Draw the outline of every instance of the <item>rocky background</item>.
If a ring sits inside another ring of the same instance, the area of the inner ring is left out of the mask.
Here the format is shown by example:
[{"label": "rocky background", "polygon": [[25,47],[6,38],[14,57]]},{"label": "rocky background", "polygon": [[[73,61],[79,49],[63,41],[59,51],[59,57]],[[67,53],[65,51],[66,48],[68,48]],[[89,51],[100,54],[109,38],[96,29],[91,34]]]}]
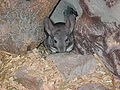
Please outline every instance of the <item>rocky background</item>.
[{"label": "rocky background", "polygon": [[[120,90],[120,30],[120,0],[61,0],[60,5],[57,6],[51,17],[54,22],[61,21],[65,21],[65,18],[63,18],[63,10],[67,9],[66,5],[68,5],[75,9],[78,13],[78,15],[74,32],[75,37],[76,47],[71,53],[52,54],[41,44],[45,38],[44,31],[43,21],[44,17],[48,16],[58,1],[56,0],[0,0],[0,90]],[[39,48],[35,48],[39,46]]]}]

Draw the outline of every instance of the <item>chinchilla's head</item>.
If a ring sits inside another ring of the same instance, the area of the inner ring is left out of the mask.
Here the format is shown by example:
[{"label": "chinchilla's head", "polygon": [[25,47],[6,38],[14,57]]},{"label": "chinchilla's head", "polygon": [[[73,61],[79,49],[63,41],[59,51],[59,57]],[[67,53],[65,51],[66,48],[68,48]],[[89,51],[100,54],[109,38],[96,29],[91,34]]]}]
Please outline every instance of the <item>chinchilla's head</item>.
[{"label": "chinchilla's head", "polygon": [[70,52],[73,48],[74,44],[73,31],[75,23],[75,19],[74,15],[71,15],[66,22],[67,23],[59,23],[53,24],[53,23],[49,18],[45,18],[44,23],[45,27],[45,31],[47,34],[47,38],[45,42],[45,46],[50,50],[55,53]]}]

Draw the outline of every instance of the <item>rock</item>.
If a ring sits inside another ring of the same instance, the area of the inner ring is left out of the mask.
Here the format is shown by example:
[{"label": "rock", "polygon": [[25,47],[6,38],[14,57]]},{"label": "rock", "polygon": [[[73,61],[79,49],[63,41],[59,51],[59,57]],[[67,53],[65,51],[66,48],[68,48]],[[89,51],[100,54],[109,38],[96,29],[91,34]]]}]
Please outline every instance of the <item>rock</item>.
[{"label": "rock", "polygon": [[99,17],[90,17],[87,15],[83,14],[83,16],[77,21],[75,31],[74,29],[75,44],[77,51],[83,55],[96,53],[97,52],[99,51],[99,48],[102,49],[102,50],[107,48],[105,41],[105,38],[104,38],[106,34],[105,32],[107,28],[103,27],[106,25],[102,23],[99,19]]},{"label": "rock", "polygon": [[[103,2],[101,2],[94,0],[89,1],[87,0],[80,0],[80,2],[79,2],[81,7],[83,11],[82,16],[77,20],[76,25],[74,32],[75,40],[76,47],[79,53],[84,54],[90,54],[97,53],[100,49],[100,52],[107,49],[108,45],[107,47],[105,40],[107,36],[111,35],[111,33],[116,32],[118,32],[120,27],[118,26],[119,24],[120,23],[116,24],[117,22],[114,21],[117,19],[114,19],[111,23],[111,20],[107,21],[103,21],[102,18],[102,17],[106,17],[104,16],[108,15],[108,17],[112,17],[107,14],[108,11],[109,11],[109,9],[105,11],[104,12],[106,14],[101,14],[102,12],[102,11],[99,10],[104,10],[105,7],[106,9],[107,7],[104,0],[101,1]],[[100,8],[96,7],[97,5],[100,6],[100,4],[104,6],[104,8],[103,7],[98,7]],[[94,9],[96,10],[96,12],[93,13]],[[98,12],[101,12],[100,15],[99,16]],[[96,9],[97,8],[98,8],[98,11]],[[111,10],[113,9],[110,9],[110,11]],[[91,8],[92,7],[94,8]]]},{"label": "rock", "polygon": [[30,50],[38,46],[45,38],[45,36],[43,28],[43,22],[44,16],[45,18],[58,0],[44,0],[46,1],[40,0],[11,0],[9,1],[3,0],[1,1],[0,2],[0,50],[9,52],[19,54],[24,53],[28,50]]},{"label": "rock", "polygon": [[94,0],[78,0],[80,1],[79,3],[83,11],[82,16],[77,20],[76,25],[74,32],[76,52],[77,50],[79,53],[84,55],[89,54],[96,54],[99,56],[100,60],[102,60],[105,65],[108,69],[110,71],[115,75],[119,77],[120,77],[119,71],[120,67],[119,62],[120,64],[119,51],[120,49],[117,48],[120,47],[120,25],[119,18],[120,12],[115,11],[120,8],[120,1],[116,0],[102,0],[98,1]]},{"label": "rock", "polygon": [[117,26],[120,24],[120,10],[119,12],[120,8],[120,1],[118,0],[97,0],[99,1],[95,0],[79,0],[81,4],[84,2],[83,6],[84,5],[86,4],[87,7],[86,8],[87,12],[90,12],[88,14],[92,17],[96,16],[100,17],[102,22],[113,23],[115,22]]},{"label": "rock", "polygon": [[[120,78],[120,45],[111,49],[110,50],[109,52],[103,54],[105,59],[107,60],[105,61],[109,64],[105,64],[109,71],[111,71],[119,80]],[[118,48],[119,48],[119,49],[118,50]]]},{"label": "rock", "polygon": [[98,84],[89,84],[91,83],[84,85],[77,89],[78,90],[111,90],[107,88],[102,85]]},{"label": "rock", "polygon": [[[76,10],[79,16],[80,17],[82,13],[82,10],[79,4],[79,1],[77,0],[61,0],[53,12],[50,18],[51,18],[51,19],[54,23],[61,22],[65,22],[68,17],[69,17],[68,14],[66,16],[64,13],[67,9],[69,7],[75,10],[75,12]],[[68,13],[68,12],[67,11],[67,13]]]},{"label": "rock", "polygon": [[31,76],[24,72],[20,71],[19,71],[17,72],[16,72],[15,76],[17,81],[23,85],[24,87],[29,89],[30,90],[43,90],[43,86],[42,88],[43,82],[41,78]]},{"label": "rock", "polygon": [[53,61],[64,78],[65,80],[69,80],[69,79],[77,77],[79,75],[89,74],[90,72],[94,71],[97,66],[97,60],[95,60],[95,58],[91,55],[86,55],[86,56],[78,54],[71,53],[69,54],[65,53],[67,54],[63,53],[58,53],[60,54],[55,54],[47,56],[47,60],[53,60]]},{"label": "rock", "polygon": [[99,54],[100,57],[105,64],[105,65],[108,69],[110,72],[111,72],[120,79],[120,55],[119,57],[120,53],[120,34],[119,36],[120,32],[114,32],[116,33],[112,33],[110,36],[106,37],[107,48],[108,46],[107,50],[104,51],[102,55]]}]

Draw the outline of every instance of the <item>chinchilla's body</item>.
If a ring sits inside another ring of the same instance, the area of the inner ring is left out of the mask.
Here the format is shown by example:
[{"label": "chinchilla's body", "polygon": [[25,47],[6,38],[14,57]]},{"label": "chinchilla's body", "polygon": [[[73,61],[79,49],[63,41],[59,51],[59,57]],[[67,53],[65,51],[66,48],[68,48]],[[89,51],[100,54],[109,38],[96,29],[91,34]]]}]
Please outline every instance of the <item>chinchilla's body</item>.
[{"label": "chinchilla's body", "polygon": [[45,27],[45,31],[47,36],[46,40],[44,42],[46,48],[47,48],[54,53],[58,53],[69,52],[73,49],[74,44],[73,31],[75,23],[75,17],[74,15],[70,15],[67,20],[66,23],[61,23],[63,22],[55,23],[55,24],[48,18],[49,17],[45,18],[44,23]]}]

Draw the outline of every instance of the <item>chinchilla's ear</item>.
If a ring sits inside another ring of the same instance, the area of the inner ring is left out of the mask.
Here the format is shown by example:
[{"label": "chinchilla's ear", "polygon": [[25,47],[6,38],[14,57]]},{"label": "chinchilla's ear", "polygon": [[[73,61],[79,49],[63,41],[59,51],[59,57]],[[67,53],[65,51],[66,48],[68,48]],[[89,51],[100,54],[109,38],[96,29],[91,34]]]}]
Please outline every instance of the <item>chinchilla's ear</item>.
[{"label": "chinchilla's ear", "polygon": [[70,15],[67,20],[66,23],[66,28],[67,26],[70,30],[70,32],[71,34],[73,30],[75,25],[76,19],[77,18],[73,15]]},{"label": "chinchilla's ear", "polygon": [[44,20],[44,24],[45,30],[50,36],[51,34],[51,33],[54,27],[53,22],[49,19],[51,18],[46,17]]}]

